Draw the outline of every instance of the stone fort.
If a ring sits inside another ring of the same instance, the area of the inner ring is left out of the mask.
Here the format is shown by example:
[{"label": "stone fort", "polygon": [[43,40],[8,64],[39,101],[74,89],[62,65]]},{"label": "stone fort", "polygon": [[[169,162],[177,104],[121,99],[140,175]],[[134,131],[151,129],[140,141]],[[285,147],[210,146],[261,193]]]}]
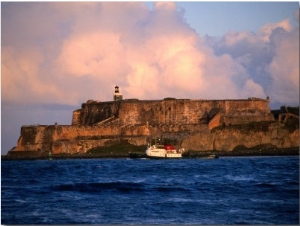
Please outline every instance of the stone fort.
[{"label": "stone fort", "polygon": [[12,151],[46,151],[54,154],[65,153],[84,153],[94,147],[101,146],[105,146],[108,142],[123,139],[135,145],[146,145],[150,137],[163,137],[177,140],[180,142],[194,134],[209,134],[214,127],[241,124],[245,124],[252,122],[273,121],[274,119],[269,107],[269,98],[264,99],[256,98],[229,100],[218,100],[186,99],[165,98],[161,100],[150,100],[124,99],[117,85],[113,95],[113,100],[104,102],[90,100],[82,104],[81,108],[73,111],[72,125],[44,125],[22,126],[21,133],[17,146]]},{"label": "stone fort", "polygon": [[153,100],[123,99],[118,86],[115,86],[114,101],[100,102],[90,100],[82,104],[81,109],[73,111],[72,126],[79,126],[112,125],[126,126],[145,125],[197,125],[207,125],[209,129],[221,125],[243,124],[255,121],[269,121],[274,120],[269,108],[269,98],[266,99],[254,98],[231,100],[200,100],[165,98],[162,100]]}]

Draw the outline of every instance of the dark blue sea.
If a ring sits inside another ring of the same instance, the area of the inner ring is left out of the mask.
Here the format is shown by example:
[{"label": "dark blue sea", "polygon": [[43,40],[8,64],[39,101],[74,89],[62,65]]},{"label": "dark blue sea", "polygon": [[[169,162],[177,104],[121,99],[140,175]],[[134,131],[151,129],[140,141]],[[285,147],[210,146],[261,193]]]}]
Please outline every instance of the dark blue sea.
[{"label": "dark blue sea", "polygon": [[285,156],[283,157],[225,157],[217,159],[187,159],[165,160],[133,159],[39,160],[31,161],[1,161],[1,224],[299,224],[299,156]]}]

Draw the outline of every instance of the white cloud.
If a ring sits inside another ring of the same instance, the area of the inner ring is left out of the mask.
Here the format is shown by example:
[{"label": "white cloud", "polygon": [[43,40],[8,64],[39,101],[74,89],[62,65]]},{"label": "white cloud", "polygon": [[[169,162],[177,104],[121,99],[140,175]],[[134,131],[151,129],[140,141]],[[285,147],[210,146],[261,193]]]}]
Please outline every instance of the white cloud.
[{"label": "white cloud", "polygon": [[286,19],[277,23],[264,25],[258,33],[231,31],[222,38],[209,44],[185,23],[183,11],[178,10],[175,3],[165,2],[155,3],[152,11],[147,8],[145,4],[136,2],[108,3],[93,3],[36,3],[8,4],[4,6],[3,26],[4,40],[2,46],[2,68],[3,100],[18,103],[31,103],[40,102],[68,104],[77,104],[91,98],[105,101],[111,99],[114,85],[119,85],[125,98],[160,99],[168,96],[180,98],[209,98],[213,99],[232,98],[246,98],[251,95],[263,98],[268,94],[274,101],[289,102],[296,103],[299,92],[299,70],[295,62],[299,62],[297,43],[299,35]]},{"label": "white cloud", "polygon": [[299,33],[298,28],[293,28],[290,24],[288,18],[277,23],[263,25],[258,33],[242,32],[230,32],[220,39],[207,39],[209,44],[214,50],[216,54],[221,56],[225,54],[229,54],[235,62],[244,68],[246,77],[240,76],[238,80],[235,80],[235,84],[241,89],[240,93],[244,95],[255,96],[263,98],[267,95],[271,97],[271,101],[282,104],[298,105],[299,101]]},{"label": "white cloud", "polygon": [[285,19],[277,23],[267,24],[261,27],[258,34],[261,39],[265,42],[270,42],[270,37],[274,31],[275,29],[282,28],[284,31],[289,32],[293,29],[292,28],[290,24],[289,19]]},{"label": "white cloud", "polygon": [[252,79],[248,79],[245,84],[242,90],[243,96],[253,97],[252,96],[254,93],[255,95],[255,97],[262,97],[260,98],[266,97],[266,95],[263,90],[263,89],[259,84],[255,83]]},{"label": "white cloud", "polygon": [[277,34],[274,38],[275,50],[275,54],[273,58],[271,63],[267,67],[267,71],[271,74],[272,78],[271,87],[271,94],[276,101],[283,103],[299,103],[299,30],[294,30],[293,32],[287,33],[281,33]]}]

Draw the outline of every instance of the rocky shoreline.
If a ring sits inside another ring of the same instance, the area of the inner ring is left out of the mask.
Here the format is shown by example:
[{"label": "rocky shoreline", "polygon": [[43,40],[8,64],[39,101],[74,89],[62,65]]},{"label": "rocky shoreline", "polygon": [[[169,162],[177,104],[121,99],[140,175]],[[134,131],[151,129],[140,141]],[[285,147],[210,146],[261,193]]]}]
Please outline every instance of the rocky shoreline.
[{"label": "rocky shoreline", "polygon": [[[299,155],[299,147],[294,147],[292,148],[278,148],[258,149],[244,150],[222,151],[194,151],[190,150],[183,154],[183,158],[205,158],[211,155],[215,155],[221,157],[257,156],[285,156],[292,155],[294,156]],[[52,159],[50,160],[61,159],[93,159],[114,158],[129,158],[131,153],[119,153],[115,154],[112,152],[108,153],[88,154],[64,154],[50,155],[43,152],[31,151],[20,151],[18,152],[12,152],[8,155],[2,155],[1,158],[2,161],[7,160],[47,160]],[[144,152],[138,152],[134,153],[141,157],[146,157],[143,156]]]},{"label": "rocky shoreline", "polygon": [[236,157],[241,156],[280,156],[295,155],[299,155],[299,147],[296,147],[292,148],[282,148],[262,149],[254,149],[246,150],[226,151],[216,151],[200,152],[194,151],[189,152],[189,156],[187,157],[194,158],[205,157],[208,155],[215,155],[223,157],[236,156]]}]

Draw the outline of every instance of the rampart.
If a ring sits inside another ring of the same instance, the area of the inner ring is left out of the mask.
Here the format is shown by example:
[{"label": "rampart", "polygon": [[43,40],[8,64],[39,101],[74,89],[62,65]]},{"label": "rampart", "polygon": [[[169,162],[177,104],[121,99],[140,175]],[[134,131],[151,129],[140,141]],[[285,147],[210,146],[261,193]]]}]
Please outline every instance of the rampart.
[{"label": "rampart", "polygon": [[[246,124],[250,122],[273,122],[274,118],[269,108],[269,100],[255,98],[251,98],[243,100],[196,100],[184,99],[166,98],[162,100],[141,100],[133,99],[104,102],[90,101],[82,104],[81,108],[73,112],[72,125],[54,125],[22,126],[21,130],[21,134],[16,147],[11,151],[36,151],[51,152],[52,154],[67,153],[85,153],[90,149],[99,146],[104,146],[113,141],[126,140],[130,143],[136,145],[146,145],[150,137],[163,137],[177,140],[179,145],[183,144],[188,148],[195,148],[195,144],[199,143],[198,147],[202,150],[217,147],[226,150],[219,138],[227,136],[225,131],[222,136],[217,137],[210,135],[213,128],[221,126],[225,127],[235,125]],[[293,135],[289,142],[285,141],[284,145],[297,143]],[[243,145],[242,139],[235,139],[239,141],[237,145]],[[231,148],[235,145],[234,141],[230,146],[226,145]],[[278,140],[277,135],[270,134]],[[228,142],[225,138],[221,138],[225,141]],[[211,145],[214,143],[219,145]]]},{"label": "rampart", "polygon": [[130,125],[138,125],[142,124],[161,125],[194,124],[204,124],[211,121],[217,113],[220,117],[219,123],[215,123],[216,127],[220,123],[231,124],[236,124],[247,123],[250,121],[268,121],[273,120],[273,116],[271,113],[268,105],[270,101],[256,98],[250,98],[246,100],[198,100],[182,99],[166,98],[163,100],[136,100],[138,99],[120,101],[104,102],[97,102],[93,101],[82,104],[82,108],[75,111],[73,113],[72,125],[76,126],[83,125],[94,125],[104,121],[111,122],[118,119],[117,123],[119,126]]}]

